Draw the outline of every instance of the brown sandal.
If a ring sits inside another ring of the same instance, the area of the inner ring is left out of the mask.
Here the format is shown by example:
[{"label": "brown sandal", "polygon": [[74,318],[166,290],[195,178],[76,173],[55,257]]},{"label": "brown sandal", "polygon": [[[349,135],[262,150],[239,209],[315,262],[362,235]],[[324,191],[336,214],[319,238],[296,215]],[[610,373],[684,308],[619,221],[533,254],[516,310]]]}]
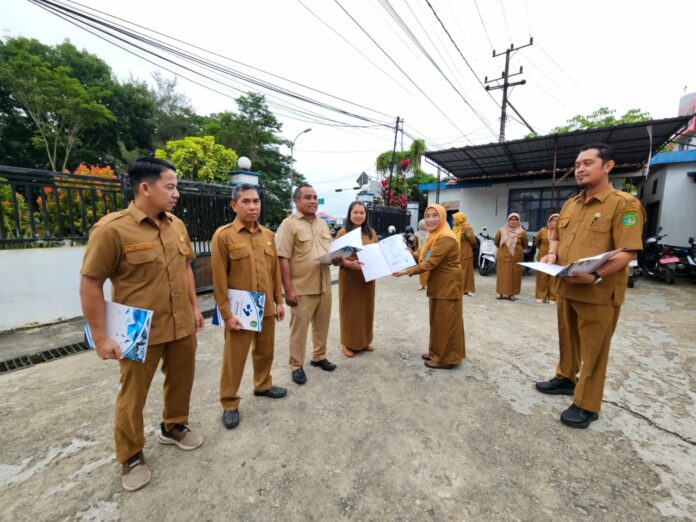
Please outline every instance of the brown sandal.
[{"label": "brown sandal", "polygon": [[343,347],[343,352],[345,356],[350,358],[354,357],[355,353],[355,352],[344,346]]},{"label": "brown sandal", "polygon": [[426,367],[433,369],[450,369],[454,368],[455,365],[439,365],[435,363],[434,363],[430,360],[425,360],[424,363]]},{"label": "brown sandal", "polygon": [[431,358],[430,354],[422,354],[422,359],[426,361],[430,361],[431,359]]}]

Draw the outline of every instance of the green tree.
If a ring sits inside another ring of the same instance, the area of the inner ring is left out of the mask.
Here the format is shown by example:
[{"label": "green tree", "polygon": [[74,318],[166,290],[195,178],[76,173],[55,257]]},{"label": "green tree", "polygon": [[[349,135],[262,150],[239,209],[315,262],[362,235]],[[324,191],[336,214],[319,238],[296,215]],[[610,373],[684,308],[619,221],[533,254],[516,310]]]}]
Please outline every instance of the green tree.
[{"label": "green tree", "polygon": [[[426,150],[425,142],[422,138],[413,141],[408,150],[404,151],[395,151],[394,156],[394,168],[392,179],[390,205],[402,206],[400,197],[405,195],[409,201],[418,201],[423,208],[428,199],[418,190],[418,185],[435,181],[434,177],[424,172],[421,168],[421,159]],[[389,174],[393,151],[382,152],[376,159],[376,170],[386,177]],[[385,183],[382,189],[383,199],[386,198],[387,186]],[[412,175],[407,177],[408,172]]]},{"label": "green tree", "polygon": [[168,160],[176,164],[179,175],[184,179],[220,184],[229,184],[231,180],[231,171],[235,169],[238,157],[235,151],[216,143],[213,136],[190,136],[179,140],[168,141],[164,149],[158,149],[154,152],[156,157]]},{"label": "green tree", "polygon": [[71,69],[67,66],[54,66],[31,51],[36,49],[41,50],[41,45],[34,40],[20,39],[11,39],[1,44],[0,81],[2,91],[9,93],[10,99],[15,101],[14,113],[19,108],[30,118],[36,129],[31,143],[45,151],[50,167],[54,170],[65,170],[71,153],[86,129],[99,126],[113,120],[114,116],[106,106],[99,102],[110,94],[101,87],[85,87],[75,78],[70,75]]},{"label": "green tree", "polygon": [[287,209],[291,207],[291,186],[305,181],[305,177],[293,169],[289,157],[280,153],[279,145],[289,143],[277,135],[283,127],[268,107],[263,94],[251,93],[236,99],[239,110],[238,114],[228,111],[211,115],[203,119],[201,125],[202,133],[214,136],[217,142],[234,149],[239,155],[248,157],[252,162],[252,170],[260,173],[259,183],[264,194],[264,210],[267,223],[272,225],[280,223],[285,216]]},{"label": "green tree", "polygon": [[158,73],[154,73],[153,78],[156,86],[150,92],[155,105],[154,114],[155,133],[153,139],[155,146],[161,148],[167,142],[198,134],[199,128],[197,124],[198,119],[188,98],[176,90],[177,84],[177,78],[166,78]]},{"label": "green tree", "polygon": [[605,107],[601,107],[596,111],[588,115],[577,115],[567,120],[567,124],[563,126],[559,126],[551,129],[550,134],[562,134],[578,130],[610,127],[623,124],[634,123],[650,120],[651,118],[650,114],[639,109],[631,109],[619,118],[614,117],[615,110]]}]

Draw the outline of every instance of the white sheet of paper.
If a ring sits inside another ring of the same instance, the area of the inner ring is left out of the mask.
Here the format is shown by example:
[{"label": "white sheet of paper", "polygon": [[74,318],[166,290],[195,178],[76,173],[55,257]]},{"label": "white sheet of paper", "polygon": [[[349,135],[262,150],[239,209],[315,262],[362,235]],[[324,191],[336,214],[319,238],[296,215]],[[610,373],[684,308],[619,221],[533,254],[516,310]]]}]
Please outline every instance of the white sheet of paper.
[{"label": "white sheet of paper", "polygon": [[549,264],[538,262],[520,262],[519,265],[524,266],[555,276],[564,277],[582,273],[590,273],[594,271],[608,260],[618,253],[625,249],[622,248],[590,257],[581,259],[569,265],[565,266],[554,264]]},{"label": "white sheet of paper", "polygon": [[364,245],[362,250],[357,253],[358,258],[363,264],[362,269],[364,277],[367,282],[383,277],[387,276],[416,264],[406,245],[404,244],[402,235],[396,235],[383,239],[380,243]]},{"label": "white sheet of paper", "polygon": [[362,270],[364,278],[368,282],[386,276],[391,275],[390,267],[385,258],[379,243],[364,245],[363,249],[357,252],[358,260],[363,263]]},{"label": "white sheet of paper", "polygon": [[329,253],[331,253],[340,250],[345,247],[352,247],[358,249],[363,248],[361,230],[360,226],[347,233],[341,237],[331,242],[329,248]]},{"label": "white sheet of paper", "polygon": [[416,263],[413,257],[404,241],[402,233],[384,239],[378,243],[381,245],[384,256],[390,268],[392,273],[414,266]]},{"label": "white sheet of paper", "polygon": [[328,253],[316,259],[320,264],[331,264],[332,260],[338,257],[340,257],[344,259],[351,256],[357,251],[363,248],[362,237],[360,228],[356,228],[339,238],[331,242],[329,246]]},{"label": "white sheet of paper", "polygon": [[555,276],[566,267],[555,264],[549,264],[541,262],[520,262],[519,265],[527,267],[550,275]]}]

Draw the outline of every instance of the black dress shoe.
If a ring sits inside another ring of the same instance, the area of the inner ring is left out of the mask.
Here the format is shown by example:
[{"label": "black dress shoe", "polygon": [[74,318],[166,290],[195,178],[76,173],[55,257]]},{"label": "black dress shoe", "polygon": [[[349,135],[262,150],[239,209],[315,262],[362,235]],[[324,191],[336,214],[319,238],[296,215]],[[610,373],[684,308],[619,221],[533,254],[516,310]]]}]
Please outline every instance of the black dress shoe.
[{"label": "black dress shoe", "polygon": [[322,370],[327,371],[333,371],[338,367],[334,364],[329,362],[326,358],[322,360],[318,361],[311,361],[311,365],[320,367]]},{"label": "black dress shoe", "polygon": [[573,403],[569,408],[562,412],[560,419],[563,424],[574,428],[585,429],[594,421],[598,419],[598,413],[586,410],[578,406]]},{"label": "black dress shoe", "polygon": [[554,395],[567,395],[571,396],[574,394],[575,386],[572,382],[566,379],[561,379],[554,377],[548,381],[538,382],[534,385],[538,391],[542,393]]},{"label": "black dress shoe", "polygon": [[305,384],[307,380],[303,368],[299,368],[299,369],[293,371],[292,374],[292,379],[296,384],[301,385]]},{"label": "black dress shoe", "polygon": [[240,420],[238,409],[233,410],[226,410],[223,412],[222,419],[223,425],[228,429],[232,429],[236,428],[239,424]]},{"label": "black dress shoe", "polygon": [[287,394],[287,390],[284,388],[275,386],[271,386],[268,390],[262,391],[254,391],[254,396],[263,396],[268,397],[274,399],[284,398]]}]

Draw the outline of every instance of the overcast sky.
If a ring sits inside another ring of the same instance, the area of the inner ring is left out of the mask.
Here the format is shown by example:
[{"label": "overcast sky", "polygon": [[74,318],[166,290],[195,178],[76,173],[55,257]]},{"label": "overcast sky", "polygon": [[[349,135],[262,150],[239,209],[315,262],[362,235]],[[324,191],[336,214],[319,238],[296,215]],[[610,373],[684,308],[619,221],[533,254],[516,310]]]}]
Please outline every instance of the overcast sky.
[{"label": "overcast sky", "polygon": [[[620,114],[637,107],[657,118],[676,116],[681,95],[696,90],[696,75],[690,43],[696,12],[696,1],[597,0],[429,0],[473,71],[450,41],[425,0],[257,0],[218,2],[208,1],[96,1],[84,0],[84,4],[208,50],[348,101],[340,101],[207,54],[218,63],[249,73],[323,102],[385,123],[403,117],[409,134],[425,138],[429,150],[498,141],[501,90],[486,93],[478,80],[499,78],[504,66],[504,57],[492,58],[492,50],[503,51],[511,42],[520,47],[534,37],[534,45],[513,54],[511,70],[517,71],[522,65],[527,84],[513,89],[510,99],[523,116],[541,135],[578,113],[587,114],[604,105]],[[272,106],[283,123],[283,135],[290,140],[307,127],[313,130],[298,138],[294,155],[297,167],[327,200],[323,210],[341,216],[355,192],[334,192],[335,188],[350,188],[362,170],[373,176],[375,156],[392,147],[394,135],[388,128],[344,128],[296,120],[297,116]],[[27,36],[51,45],[66,39],[104,59],[121,79],[131,76],[150,81],[156,66],[132,55],[23,0],[3,0],[0,4],[0,37]],[[219,94],[180,77],[179,86],[200,114],[236,109],[233,99],[246,90],[258,90],[216,75],[226,86],[189,75],[223,94]],[[390,7],[398,15],[442,72],[438,70],[388,13]],[[521,138],[529,131],[518,121],[508,120],[507,139]],[[324,111],[323,116],[359,126],[370,123]],[[312,106],[280,96],[276,102],[316,111]],[[342,9],[341,5],[386,52],[382,52]]]}]

